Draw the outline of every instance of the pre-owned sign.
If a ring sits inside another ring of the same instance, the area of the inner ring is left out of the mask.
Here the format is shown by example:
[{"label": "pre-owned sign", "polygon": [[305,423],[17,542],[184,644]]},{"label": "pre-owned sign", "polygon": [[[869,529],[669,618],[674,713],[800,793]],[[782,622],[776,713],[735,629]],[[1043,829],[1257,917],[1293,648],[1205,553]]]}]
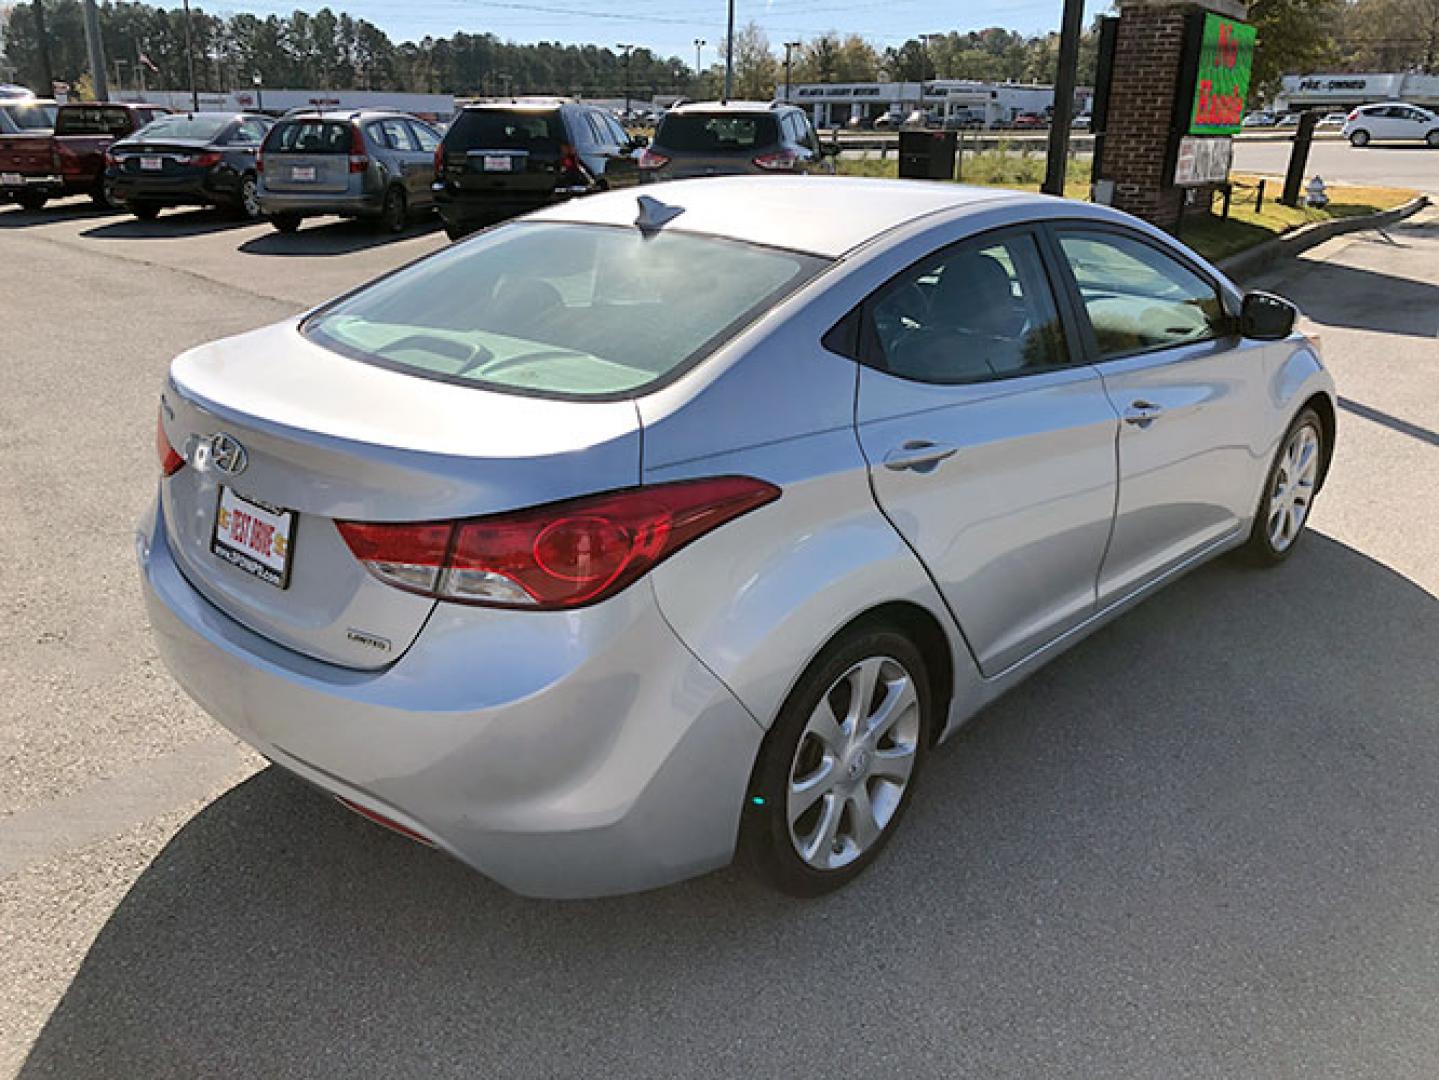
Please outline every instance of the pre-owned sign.
[{"label": "pre-owned sign", "polygon": [[1195,136],[1229,135],[1240,132],[1251,78],[1256,32],[1254,27],[1213,13],[1206,13],[1202,21],[1187,134]]}]

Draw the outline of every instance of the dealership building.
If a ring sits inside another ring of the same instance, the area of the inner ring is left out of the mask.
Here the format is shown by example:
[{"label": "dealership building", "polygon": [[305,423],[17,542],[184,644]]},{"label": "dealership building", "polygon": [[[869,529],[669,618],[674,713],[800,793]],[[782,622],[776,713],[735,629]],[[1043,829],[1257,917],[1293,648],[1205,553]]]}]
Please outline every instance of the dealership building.
[{"label": "dealership building", "polygon": [[1287,111],[1314,108],[1341,109],[1374,102],[1399,101],[1428,106],[1439,106],[1439,76],[1413,73],[1389,74],[1314,74],[1285,76],[1281,81],[1282,89],[1275,104]]},{"label": "dealership building", "polygon": [[[1005,123],[1026,112],[1043,114],[1054,105],[1054,87],[1032,84],[988,83],[965,80],[935,80],[920,82],[822,83],[792,84],[787,100],[808,110],[817,127],[840,127],[854,118],[871,122],[886,113],[905,115],[918,108],[946,118],[955,115],[965,116],[991,125]],[[1094,92],[1083,88],[1076,92],[1076,111],[1088,111]],[[786,100],[785,86],[777,87],[775,100]]]}]

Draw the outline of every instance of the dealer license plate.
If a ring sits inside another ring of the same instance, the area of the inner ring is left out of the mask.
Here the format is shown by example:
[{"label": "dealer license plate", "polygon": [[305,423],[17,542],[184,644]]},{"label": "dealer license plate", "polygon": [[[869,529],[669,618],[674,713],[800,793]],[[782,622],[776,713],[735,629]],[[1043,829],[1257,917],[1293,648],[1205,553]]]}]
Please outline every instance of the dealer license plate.
[{"label": "dealer license plate", "polygon": [[294,511],[266,505],[240,496],[227,487],[221,486],[211,545],[212,553],[237,568],[281,589],[287,588],[292,560],[294,528],[297,515]]}]

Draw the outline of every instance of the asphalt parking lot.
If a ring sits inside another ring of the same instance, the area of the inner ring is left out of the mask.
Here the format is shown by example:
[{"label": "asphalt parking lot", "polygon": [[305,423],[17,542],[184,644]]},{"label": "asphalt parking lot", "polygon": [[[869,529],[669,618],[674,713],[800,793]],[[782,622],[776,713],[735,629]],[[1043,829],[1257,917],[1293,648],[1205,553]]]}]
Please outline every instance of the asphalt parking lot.
[{"label": "asphalt parking lot", "polygon": [[781,899],[732,870],[654,893],[594,902],[550,903],[518,899],[443,857],[374,828],[239,748],[177,690],[157,661],[140,603],[130,529],[153,491],[155,401],[169,358],[191,345],[282,318],[446,242],[432,225],[391,240],[355,224],[311,225],[292,237],[200,212],[174,212],[146,225],[69,200],[39,214],[1,209],[0,590],[0,942],[0,1074],[25,1077],[364,1076],[1433,1077],[1439,1039],[1439,507],[1439,214],[1331,242],[1258,282],[1294,297],[1318,325],[1343,398],[1337,459],[1302,548],[1277,572],[1212,563],[1113,624],[989,709],[934,758],[905,830],[878,866],[849,890],[815,903]]}]

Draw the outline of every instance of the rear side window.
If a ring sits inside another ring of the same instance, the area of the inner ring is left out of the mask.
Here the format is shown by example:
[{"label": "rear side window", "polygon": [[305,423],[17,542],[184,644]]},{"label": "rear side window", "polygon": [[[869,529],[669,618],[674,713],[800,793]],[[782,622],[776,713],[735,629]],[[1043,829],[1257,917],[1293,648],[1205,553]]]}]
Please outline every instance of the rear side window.
[{"label": "rear side window", "polygon": [[127,134],[133,129],[129,110],[120,107],[100,106],[68,106],[59,110],[56,118],[55,135],[120,135]]},{"label": "rear side window", "polygon": [[1216,338],[1228,332],[1223,303],[1214,285],[1176,260],[1137,238],[1106,232],[1061,231],[1060,246],[1074,276],[1103,360]]},{"label": "rear side window", "polygon": [[282,121],[275,126],[266,142],[266,147],[269,152],[319,154],[349,154],[352,141],[350,125],[344,122],[313,120]]},{"label": "rear side window", "polygon": [[678,151],[707,152],[744,151],[780,142],[779,127],[774,114],[746,114],[724,113],[707,115],[699,113],[671,113],[663,119],[655,139],[656,144]]},{"label": "rear side window", "polygon": [[409,126],[401,119],[388,119],[368,124],[368,131],[372,140],[379,145],[394,150],[405,152],[414,152],[418,148],[413,139]]},{"label": "rear side window", "polygon": [[649,236],[627,227],[521,222],[501,227],[410,266],[324,309],[305,324],[304,332],[319,343],[356,358],[423,377],[490,389],[572,398],[629,397],[697,361],[786,294],[819,272],[826,262],[816,257],[712,237],[670,232]]},{"label": "rear side window", "polygon": [[536,147],[553,148],[568,141],[562,117],[558,110],[539,111],[529,110],[475,109],[462,111],[447,135],[447,145],[467,149],[531,149]]}]

